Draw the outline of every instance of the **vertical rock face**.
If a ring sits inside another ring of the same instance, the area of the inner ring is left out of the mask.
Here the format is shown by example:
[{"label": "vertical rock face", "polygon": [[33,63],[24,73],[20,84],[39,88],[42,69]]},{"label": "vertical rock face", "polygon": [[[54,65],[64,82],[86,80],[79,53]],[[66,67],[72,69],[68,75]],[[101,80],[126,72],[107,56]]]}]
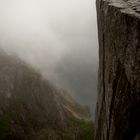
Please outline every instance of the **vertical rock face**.
[{"label": "vertical rock face", "polygon": [[97,0],[97,12],[98,20],[99,42],[100,47],[99,52],[100,61],[99,74],[98,95],[98,99],[96,117],[96,140],[140,140],[140,87],[140,1],[136,0],[101,0]]}]

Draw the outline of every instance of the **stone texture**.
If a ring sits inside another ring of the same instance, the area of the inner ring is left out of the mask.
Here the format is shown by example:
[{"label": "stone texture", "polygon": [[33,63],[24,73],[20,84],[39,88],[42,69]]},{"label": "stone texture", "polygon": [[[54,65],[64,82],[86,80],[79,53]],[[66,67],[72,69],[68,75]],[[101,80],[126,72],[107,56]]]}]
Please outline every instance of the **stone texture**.
[{"label": "stone texture", "polygon": [[138,0],[124,0],[97,0],[97,14],[98,20],[99,42],[99,56],[100,58],[98,90],[98,100],[96,112],[96,136],[95,140],[140,140],[139,134],[140,130],[140,1]]}]

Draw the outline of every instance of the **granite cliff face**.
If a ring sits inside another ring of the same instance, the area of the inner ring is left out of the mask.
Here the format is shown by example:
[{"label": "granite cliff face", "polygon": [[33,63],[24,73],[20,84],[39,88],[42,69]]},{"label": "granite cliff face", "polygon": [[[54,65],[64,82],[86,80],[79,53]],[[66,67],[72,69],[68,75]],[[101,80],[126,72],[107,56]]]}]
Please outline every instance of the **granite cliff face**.
[{"label": "granite cliff face", "polygon": [[98,20],[99,42],[99,51],[100,63],[99,72],[98,95],[98,99],[96,117],[96,140],[139,140],[140,128],[140,1],[136,0],[97,0],[97,14]]}]

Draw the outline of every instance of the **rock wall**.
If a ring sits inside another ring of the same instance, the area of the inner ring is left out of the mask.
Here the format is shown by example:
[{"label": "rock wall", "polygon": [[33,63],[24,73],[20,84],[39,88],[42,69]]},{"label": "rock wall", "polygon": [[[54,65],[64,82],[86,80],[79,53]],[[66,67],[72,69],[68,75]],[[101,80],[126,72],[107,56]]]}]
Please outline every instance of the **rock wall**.
[{"label": "rock wall", "polygon": [[95,140],[140,140],[139,133],[140,135],[140,1],[136,0],[97,0],[97,13],[98,21],[99,43],[99,56],[100,58],[98,90],[98,99],[96,113],[96,135]]}]

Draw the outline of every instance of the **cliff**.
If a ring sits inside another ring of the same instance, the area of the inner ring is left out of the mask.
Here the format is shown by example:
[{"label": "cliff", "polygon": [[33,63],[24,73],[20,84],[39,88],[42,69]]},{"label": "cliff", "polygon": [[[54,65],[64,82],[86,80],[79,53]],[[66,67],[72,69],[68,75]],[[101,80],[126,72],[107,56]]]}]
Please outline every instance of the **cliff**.
[{"label": "cliff", "polygon": [[136,0],[97,0],[97,14],[98,20],[99,42],[99,56],[100,58],[98,92],[98,100],[96,112],[96,140],[139,140],[140,128],[140,1]]}]

